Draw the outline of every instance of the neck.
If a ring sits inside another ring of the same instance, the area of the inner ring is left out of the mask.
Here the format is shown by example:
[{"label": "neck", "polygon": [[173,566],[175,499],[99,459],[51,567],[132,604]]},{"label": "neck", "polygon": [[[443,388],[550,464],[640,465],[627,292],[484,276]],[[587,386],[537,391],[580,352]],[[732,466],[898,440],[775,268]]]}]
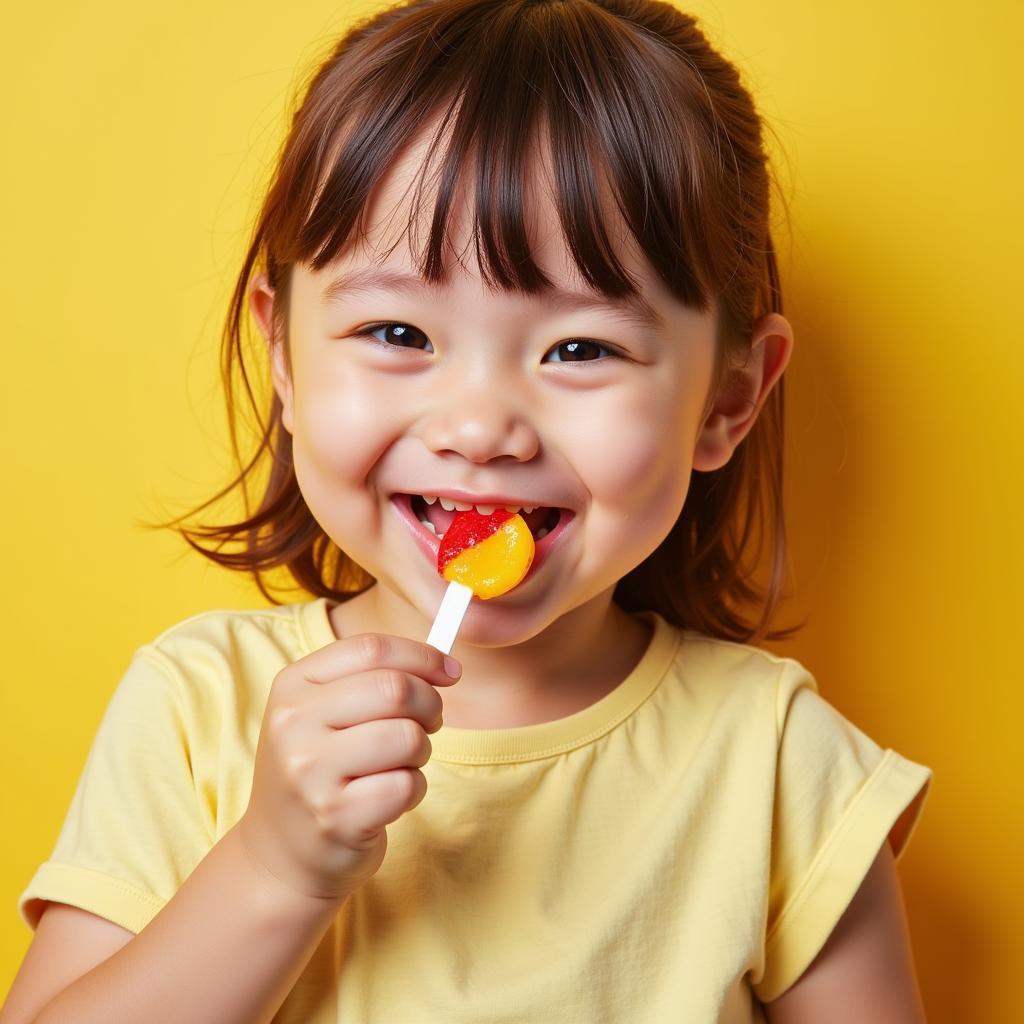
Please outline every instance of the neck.
[{"label": "neck", "polygon": [[[614,604],[611,589],[561,616],[536,635],[518,644],[499,647],[479,647],[460,642],[454,652],[463,666],[463,677],[455,686],[442,691],[445,725],[461,728],[508,728],[541,723],[570,715],[596,702],[613,690],[637,664],[650,642],[650,629]],[[369,631],[409,636],[427,635],[423,621],[407,603],[385,588],[377,584],[359,596],[331,609],[330,615],[336,636],[350,636]]]}]

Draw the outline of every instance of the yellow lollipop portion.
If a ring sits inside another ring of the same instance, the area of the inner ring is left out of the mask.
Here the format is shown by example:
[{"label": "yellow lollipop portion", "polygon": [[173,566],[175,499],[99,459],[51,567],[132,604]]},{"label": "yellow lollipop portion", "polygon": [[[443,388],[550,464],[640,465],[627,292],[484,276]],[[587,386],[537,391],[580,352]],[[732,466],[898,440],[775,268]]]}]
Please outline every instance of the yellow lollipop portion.
[{"label": "yellow lollipop portion", "polygon": [[500,596],[515,587],[526,575],[534,558],[535,548],[534,538],[526,522],[519,514],[498,510],[486,516],[473,510],[458,513],[443,538],[438,552],[438,571],[448,582],[458,582],[472,589],[474,596],[484,600]]}]

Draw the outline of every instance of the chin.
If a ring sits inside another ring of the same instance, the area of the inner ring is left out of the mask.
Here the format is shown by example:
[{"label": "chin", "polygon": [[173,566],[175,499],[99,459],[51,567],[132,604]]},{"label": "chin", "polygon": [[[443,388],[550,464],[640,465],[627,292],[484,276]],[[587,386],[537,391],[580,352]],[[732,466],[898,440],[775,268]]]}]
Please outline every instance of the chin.
[{"label": "chin", "polygon": [[536,603],[514,603],[507,600],[507,596],[484,601],[473,598],[453,646],[456,651],[461,644],[483,648],[509,647],[524,643],[543,632],[550,625],[551,617],[542,606]]}]

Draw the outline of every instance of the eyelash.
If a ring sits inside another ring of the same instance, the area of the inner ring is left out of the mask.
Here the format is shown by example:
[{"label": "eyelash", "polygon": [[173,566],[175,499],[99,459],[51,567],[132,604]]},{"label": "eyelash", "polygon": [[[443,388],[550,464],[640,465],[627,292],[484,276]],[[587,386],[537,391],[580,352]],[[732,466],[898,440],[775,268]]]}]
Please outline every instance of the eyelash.
[{"label": "eyelash", "polygon": [[[356,332],[354,336],[367,338],[384,349],[401,351],[405,346],[395,345],[374,337],[373,332],[390,327],[409,327],[413,326],[402,322],[383,322],[370,325]],[[580,343],[592,345],[604,351],[614,358],[624,358],[621,352],[606,343],[584,338],[570,338],[558,343],[554,348],[555,349],[567,344]],[[600,358],[592,360],[562,360],[559,362],[576,363],[599,362],[604,361]],[[414,351],[422,351],[415,348]]]}]

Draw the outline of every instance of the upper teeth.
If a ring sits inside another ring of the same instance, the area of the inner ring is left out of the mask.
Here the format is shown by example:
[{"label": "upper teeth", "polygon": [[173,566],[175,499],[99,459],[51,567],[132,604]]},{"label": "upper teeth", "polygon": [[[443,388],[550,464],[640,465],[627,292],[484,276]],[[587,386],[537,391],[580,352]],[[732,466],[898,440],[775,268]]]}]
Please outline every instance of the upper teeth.
[{"label": "upper teeth", "polygon": [[[477,512],[483,515],[491,515],[498,506],[481,504],[476,506],[430,495],[421,495],[427,505],[431,505],[440,500],[442,508],[448,511],[468,511],[475,508]],[[513,513],[532,513],[538,506],[499,506]]]}]

